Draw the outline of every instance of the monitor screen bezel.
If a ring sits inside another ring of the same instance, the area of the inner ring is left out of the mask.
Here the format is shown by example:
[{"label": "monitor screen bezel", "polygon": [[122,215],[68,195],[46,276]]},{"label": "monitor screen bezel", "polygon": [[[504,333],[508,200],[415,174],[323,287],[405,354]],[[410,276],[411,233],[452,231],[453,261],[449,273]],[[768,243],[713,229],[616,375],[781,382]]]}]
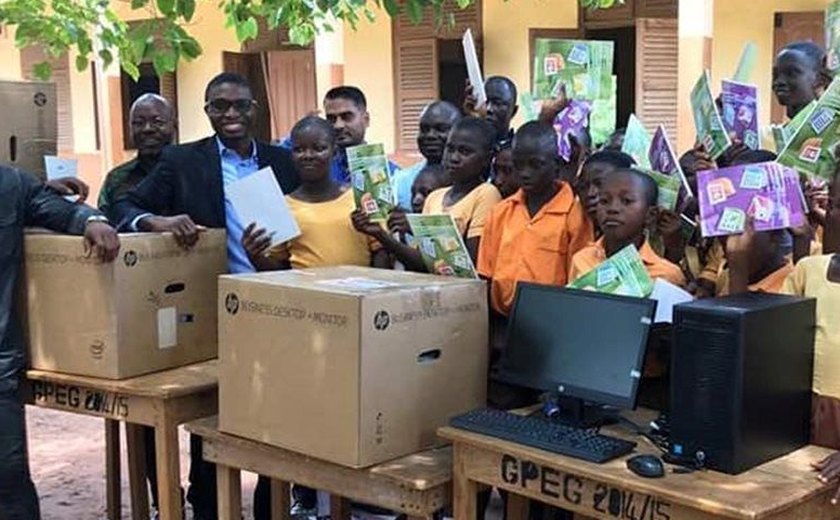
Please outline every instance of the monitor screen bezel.
[{"label": "monitor screen bezel", "polygon": [[[518,282],[513,305],[505,335],[505,347],[499,363],[498,379],[506,383],[546,392],[555,392],[562,396],[578,398],[596,403],[629,410],[635,409],[639,385],[642,377],[648,341],[655,317],[656,301],[648,298],[629,297],[576,289],[565,287],[524,282]],[[522,292],[532,290],[573,294],[585,297],[631,303],[645,308],[650,323],[643,331],[641,344],[638,349],[635,369],[639,376],[632,379],[631,395],[616,395],[568,384],[561,381],[535,381],[507,370],[507,360],[511,347],[511,338]],[[558,391],[562,386],[563,392]]]}]

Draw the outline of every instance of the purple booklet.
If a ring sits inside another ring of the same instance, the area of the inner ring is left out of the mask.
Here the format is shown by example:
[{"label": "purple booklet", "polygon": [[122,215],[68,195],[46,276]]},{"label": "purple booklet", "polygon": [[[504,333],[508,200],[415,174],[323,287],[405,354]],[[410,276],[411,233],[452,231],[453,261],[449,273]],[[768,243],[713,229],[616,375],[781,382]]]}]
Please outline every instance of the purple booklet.
[{"label": "purple booklet", "polygon": [[684,190],[689,196],[693,195],[679,163],[679,159],[675,153],[668,139],[665,129],[663,125],[659,125],[656,130],[652,138],[648,155],[651,167],[655,171],[667,175],[675,175],[680,177]]},{"label": "purple booklet", "polygon": [[768,162],[699,172],[697,176],[702,237],[722,236],[743,233],[749,215],[753,218],[754,226],[757,232],[801,226],[805,222],[804,199],[799,181],[798,172],[774,162]]},{"label": "purple booklet", "polygon": [[569,137],[573,135],[578,135],[582,129],[588,127],[589,123],[589,115],[591,111],[591,105],[588,101],[578,100],[572,100],[568,106],[556,116],[553,126],[557,134],[558,152],[561,157],[565,160],[570,162],[572,155],[572,146]]},{"label": "purple booklet", "polygon": [[721,97],[722,107],[722,117],[723,123],[728,133],[741,141],[750,149],[757,150],[760,146],[760,140],[758,128],[757,99],[757,86],[727,80],[723,80]]}]

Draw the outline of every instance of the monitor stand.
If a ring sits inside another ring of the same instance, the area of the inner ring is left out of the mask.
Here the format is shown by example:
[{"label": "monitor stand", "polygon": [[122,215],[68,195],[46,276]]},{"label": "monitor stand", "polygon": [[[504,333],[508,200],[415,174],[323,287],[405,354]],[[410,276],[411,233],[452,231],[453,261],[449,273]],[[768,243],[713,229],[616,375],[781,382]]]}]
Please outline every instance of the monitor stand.
[{"label": "monitor stand", "polygon": [[606,410],[599,406],[586,402],[582,399],[564,396],[554,393],[548,393],[541,396],[542,405],[541,409],[535,412],[551,420],[568,426],[587,429],[610,425],[618,422],[618,410]]}]

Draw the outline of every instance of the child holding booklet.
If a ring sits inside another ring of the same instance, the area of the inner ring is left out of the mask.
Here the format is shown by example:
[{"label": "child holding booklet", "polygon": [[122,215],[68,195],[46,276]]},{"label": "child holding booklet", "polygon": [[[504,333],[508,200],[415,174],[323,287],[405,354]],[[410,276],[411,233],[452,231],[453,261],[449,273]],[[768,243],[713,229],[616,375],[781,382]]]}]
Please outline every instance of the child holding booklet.
[{"label": "child holding booklet", "polygon": [[593,238],[592,226],[569,183],[559,178],[561,161],[557,154],[556,133],[552,127],[532,121],[521,127],[515,134],[513,146],[514,169],[521,186],[520,190],[494,208],[485,226],[477,267],[478,273],[490,281],[491,304],[494,311],[504,316],[510,313],[517,282],[522,281],[559,285],[567,285],[569,263],[572,255],[587,245]]},{"label": "child holding booklet", "polygon": [[[466,116],[453,126],[445,148],[443,164],[452,183],[450,187],[441,188],[430,193],[425,201],[422,214],[451,214],[464,241],[472,261],[476,262],[479,246],[485,223],[492,208],[502,199],[496,187],[485,181],[492,159],[496,133],[494,127],[482,119]],[[409,270],[425,272],[426,268],[419,251],[394,238],[391,233],[397,229],[387,230],[379,224],[371,221],[363,211],[353,211],[353,225],[359,231],[377,240]],[[404,221],[404,215],[395,209],[390,218],[392,224]]]},{"label": "child holding booklet", "polygon": [[658,219],[658,186],[652,178],[644,173],[630,168],[623,168],[617,170],[605,178],[599,191],[599,199],[597,215],[599,227],[604,234],[598,241],[580,251],[572,257],[570,277],[572,281],[590,272],[608,258],[629,245],[635,245],[648,273],[652,279],[661,278],[677,286],[685,286],[686,282],[681,269],[676,265],[658,256],[648,243],[647,232]]},{"label": "child holding booklet", "polygon": [[790,43],[784,47],[777,56],[774,62],[772,74],[772,89],[779,103],[786,108],[787,118],[792,119],[820,96],[825,88],[830,84],[832,75],[826,66],[826,56],[824,50],[815,43],[808,41]]},{"label": "child holding booklet", "polygon": [[256,225],[252,223],[245,230],[242,241],[250,260],[259,271],[322,266],[351,265],[390,268],[388,256],[376,243],[353,229],[350,218],[355,206],[352,190],[335,180],[330,174],[331,161],[336,148],[335,132],[329,122],[318,117],[310,116],[299,121],[292,130],[291,135],[293,159],[301,181],[300,187],[286,197],[287,203],[301,231],[300,236],[278,247],[271,248],[271,237],[262,229],[255,229]]}]

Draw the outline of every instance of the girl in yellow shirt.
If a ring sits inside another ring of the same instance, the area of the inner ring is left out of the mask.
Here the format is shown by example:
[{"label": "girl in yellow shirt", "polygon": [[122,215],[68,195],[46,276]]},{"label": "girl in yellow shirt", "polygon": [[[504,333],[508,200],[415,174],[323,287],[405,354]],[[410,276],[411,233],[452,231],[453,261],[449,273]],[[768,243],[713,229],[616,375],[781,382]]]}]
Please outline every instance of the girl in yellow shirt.
[{"label": "girl in yellow shirt", "polygon": [[[487,121],[474,117],[464,117],[453,126],[444,151],[443,163],[452,185],[430,192],[424,203],[422,214],[451,214],[474,263],[477,259],[478,248],[485,223],[496,204],[502,200],[497,188],[485,180],[490,167],[495,140],[493,127]],[[395,239],[392,234],[403,234],[408,232],[404,214],[396,209],[391,215],[388,230],[370,220],[361,212],[355,212],[353,218],[356,229],[376,239],[410,270],[426,271],[418,250]]]},{"label": "girl in yellow shirt", "polygon": [[349,215],[356,209],[352,190],[336,181],[330,175],[331,160],[336,148],[335,134],[332,125],[326,120],[316,117],[306,117],[295,125],[291,133],[293,159],[301,182],[300,187],[286,197],[287,203],[301,231],[300,236],[278,247],[271,248],[271,238],[264,229],[255,229],[257,224],[251,223],[244,231],[242,243],[252,263],[258,271],[344,265],[372,266],[386,268],[390,267],[387,256],[376,243],[354,229]]}]

